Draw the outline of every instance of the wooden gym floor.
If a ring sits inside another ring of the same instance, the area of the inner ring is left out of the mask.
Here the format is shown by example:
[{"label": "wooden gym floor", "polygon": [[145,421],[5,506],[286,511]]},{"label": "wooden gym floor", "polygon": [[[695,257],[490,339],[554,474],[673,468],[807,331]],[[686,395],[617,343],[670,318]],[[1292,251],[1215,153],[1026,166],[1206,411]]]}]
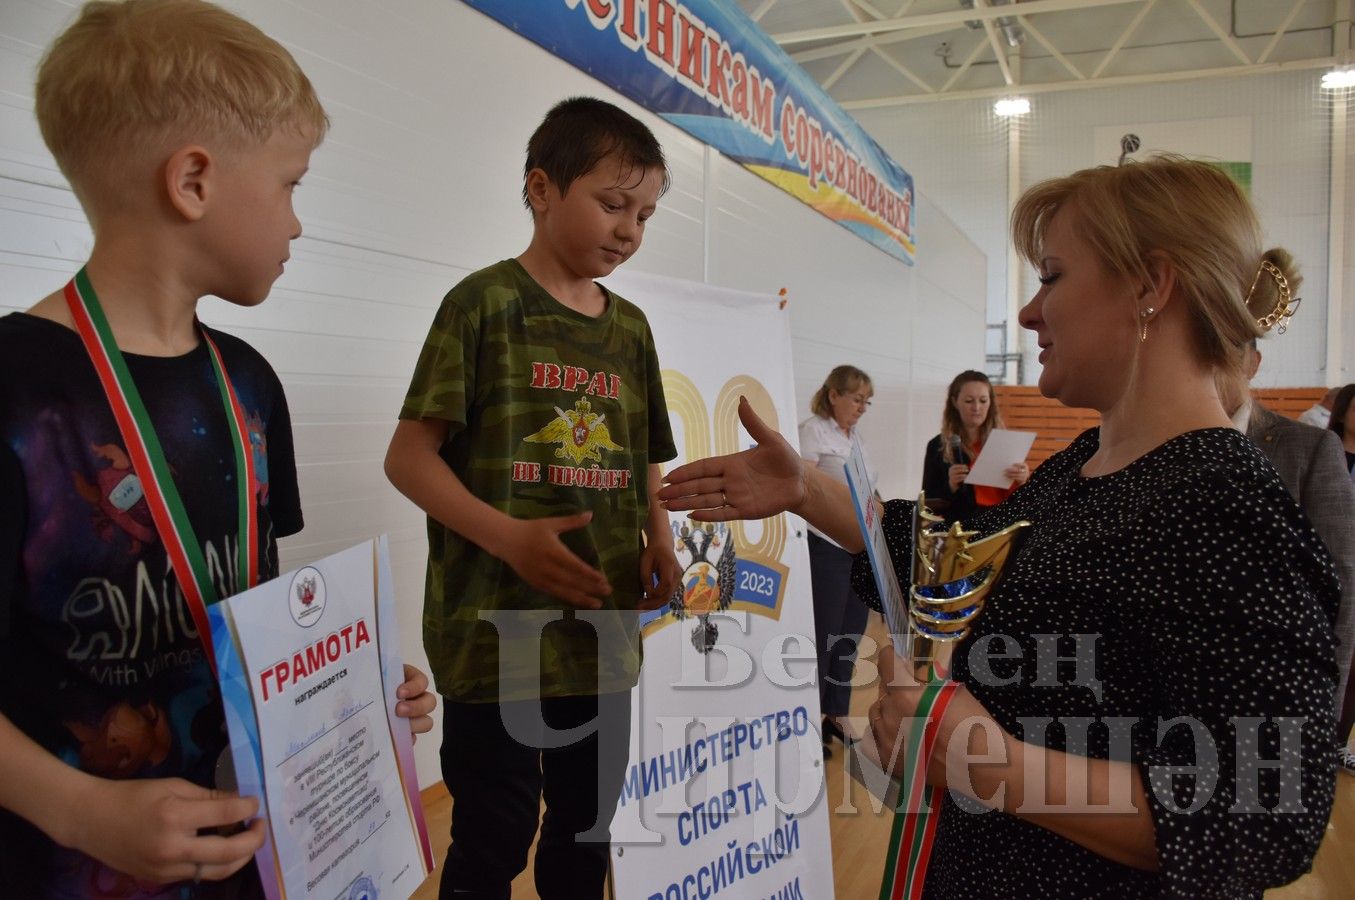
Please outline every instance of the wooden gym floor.
[{"label": "wooden gym floor", "polygon": [[[836,900],[876,900],[892,821],[889,813],[873,814],[869,795],[843,772],[844,749],[835,741],[832,758],[826,764],[826,801],[829,816]],[[1355,896],[1355,776],[1339,772],[1335,807],[1312,872],[1290,885],[1267,892],[1265,900],[1344,900]],[[436,861],[442,862],[449,840],[451,801],[441,783],[424,790],[425,809]],[[513,900],[539,900],[529,868],[513,882]],[[874,687],[857,688],[852,698],[852,715],[863,716],[874,697]],[[434,873],[414,895],[415,900],[436,900],[439,872]],[[868,633],[878,641],[885,637],[884,627],[874,615]]]}]

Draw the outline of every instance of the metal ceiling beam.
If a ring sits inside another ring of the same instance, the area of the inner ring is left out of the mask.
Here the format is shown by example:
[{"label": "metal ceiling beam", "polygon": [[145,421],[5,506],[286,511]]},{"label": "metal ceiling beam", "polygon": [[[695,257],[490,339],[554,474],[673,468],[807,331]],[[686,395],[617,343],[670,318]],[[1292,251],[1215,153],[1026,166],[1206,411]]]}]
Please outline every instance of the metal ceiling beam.
[{"label": "metal ceiling beam", "polygon": [[964,29],[962,25],[935,26],[935,27],[898,32],[881,36],[869,36],[813,49],[789,54],[791,59],[800,63],[842,55],[861,47],[873,48],[920,39]]},{"label": "metal ceiling beam", "polygon": [[[870,51],[887,64],[894,68],[924,91],[931,93],[935,91],[930,85],[880,49],[879,45],[883,40],[872,35],[851,43],[857,44],[846,61],[835,70],[822,84],[825,90],[830,89],[860,58],[865,52]],[[847,11],[857,22],[862,20],[861,10],[879,19],[887,18],[884,14],[859,0],[839,0]],[[905,12],[914,0],[907,0],[899,13]]]},{"label": "metal ceiling beam", "polygon": [[1283,36],[1291,25],[1304,4],[1305,0],[1295,0],[1288,14],[1276,31],[1274,35],[1257,60],[1258,63],[1265,63]]},{"label": "metal ceiling beam", "polygon": [[[825,91],[829,90],[844,74],[854,66],[867,51],[869,47],[863,47],[852,51],[847,57],[827,78],[821,82],[821,86]],[[857,22],[863,21],[865,17],[852,0],[839,0],[842,7]],[[861,9],[867,9],[870,15],[877,19],[884,18],[884,14],[863,5]]]},{"label": "metal ceiling beam", "polygon": [[[996,27],[991,19],[983,19],[982,24],[1006,84],[1013,85],[1015,81],[1001,40],[998,36]],[[982,11],[989,9],[987,0],[974,0],[976,10]]]},{"label": "metal ceiling beam", "polygon": [[[867,51],[871,51],[880,59],[895,69],[923,90],[929,93],[936,91],[930,85],[880,49],[879,45],[883,40],[872,35],[851,43],[857,44],[846,61],[837,68],[821,85],[825,90],[829,90]],[[885,17],[883,13],[856,0],[839,0],[855,20],[861,21],[862,17],[856,6],[879,19]],[[911,4],[913,0],[907,0],[901,11],[905,11]]]},{"label": "metal ceiling beam", "polygon": [[1081,80],[1087,77],[1063,54],[1031,23],[1023,16],[1018,16],[1017,20],[1022,26],[1027,31],[1075,78]]},{"label": "metal ceiling beam", "polygon": [[821,86],[825,91],[830,90],[835,83],[851,68],[852,68],[867,51],[864,47],[855,51],[851,54],[827,78],[822,81]]},{"label": "metal ceiling beam", "polygon": [[1147,0],[1127,27],[1122,33],[1093,72],[1091,78],[1096,80],[1115,57],[1129,39],[1137,30],[1143,21],[1156,4],[1157,0]]},{"label": "metal ceiling beam", "polygon": [[758,22],[779,0],[766,0],[750,15],[751,21]]},{"label": "metal ceiling beam", "polygon": [[1198,0],[1187,0],[1199,16],[1213,32],[1244,65],[1249,65],[1253,62],[1233,37],[1217,23],[1201,5]]},{"label": "metal ceiling beam", "polygon": [[857,14],[856,9],[866,12],[876,20],[883,20],[891,17],[862,0],[840,0],[841,3],[853,17],[858,21],[862,21],[861,16]]},{"label": "metal ceiling beam", "polygon": [[[1021,85],[1020,94],[1027,95],[1123,86],[1163,83],[1288,72],[1331,67],[1341,64],[1338,56],[1295,61],[1135,75]],[[861,110],[914,105],[933,102],[1005,97],[1011,94],[1011,87],[1002,86],[991,88],[931,94],[915,94],[850,101],[837,101],[845,110]]]},{"label": "metal ceiling beam", "polygon": [[941,93],[948,92],[958,79],[966,73],[981,52],[986,46],[984,42],[978,41],[968,56],[947,82],[941,87]]},{"label": "metal ceiling beam", "polygon": [[[990,7],[985,9],[960,10],[830,26],[772,35],[772,39],[783,46],[827,39],[851,37],[942,25],[962,24],[968,21],[987,21],[1012,15],[1012,10],[1006,7]],[[1144,2],[1144,0],[1030,0],[1019,5],[1024,16]]]},{"label": "metal ceiling beam", "polygon": [[886,53],[877,46],[871,48],[877,57],[898,71],[908,79],[928,93],[934,93],[936,89],[922,79],[901,63]]},{"label": "metal ceiling beam", "polygon": [[1355,38],[1355,28],[1352,27],[1351,0],[1337,0],[1337,11],[1332,28],[1333,32],[1332,39],[1333,51],[1342,66],[1349,66],[1355,63],[1355,44],[1352,43]]}]

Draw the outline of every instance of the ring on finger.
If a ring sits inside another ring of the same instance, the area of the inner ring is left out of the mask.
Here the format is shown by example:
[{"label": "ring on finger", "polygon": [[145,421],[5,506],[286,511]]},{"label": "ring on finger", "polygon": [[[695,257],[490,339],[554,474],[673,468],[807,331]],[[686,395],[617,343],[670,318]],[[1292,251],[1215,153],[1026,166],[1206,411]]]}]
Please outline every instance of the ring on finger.
[{"label": "ring on finger", "polygon": [[722,507],[726,507],[729,505],[728,502],[727,494],[722,488],[721,493]]},{"label": "ring on finger", "polygon": [[194,884],[199,884],[201,881],[203,867],[203,863],[199,862],[196,863],[192,880]]}]

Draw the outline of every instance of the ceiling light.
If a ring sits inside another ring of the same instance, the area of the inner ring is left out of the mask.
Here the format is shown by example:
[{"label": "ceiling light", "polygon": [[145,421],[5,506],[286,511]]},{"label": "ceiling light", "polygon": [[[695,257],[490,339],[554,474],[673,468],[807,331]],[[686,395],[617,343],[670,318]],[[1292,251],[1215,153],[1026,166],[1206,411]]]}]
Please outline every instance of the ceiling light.
[{"label": "ceiling light", "polygon": [[1355,88],[1355,67],[1347,67],[1332,70],[1324,74],[1321,80],[1321,88],[1325,90],[1337,90]]},{"label": "ceiling light", "polygon": [[1009,97],[1000,99],[994,103],[994,111],[997,116],[1006,117],[1025,115],[1030,112],[1030,101],[1023,97]]}]

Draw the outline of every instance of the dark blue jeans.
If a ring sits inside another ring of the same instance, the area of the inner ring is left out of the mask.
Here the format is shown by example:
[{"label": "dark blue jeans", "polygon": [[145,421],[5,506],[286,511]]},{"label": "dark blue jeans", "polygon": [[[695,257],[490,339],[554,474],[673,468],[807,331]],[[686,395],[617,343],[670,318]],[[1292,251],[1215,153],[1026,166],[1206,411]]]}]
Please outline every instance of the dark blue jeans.
[{"label": "dark blue jeans", "polygon": [[[585,900],[602,897],[608,865],[609,827],[629,761],[630,693],[594,695],[509,703],[461,703],[443,698],[442,774],[453,801],[450,846],[441,879],[440,899],[509,900],[512,880],[524,869],[537,828],[542,798],[546,806],[534,864],[535,884],[542,900]],[[592,725],[583,738],[561,747],[549,747],[548,730],[561,731]],[[521,726],[505,727],[505,723],[536,722],[535,728]]]}]

